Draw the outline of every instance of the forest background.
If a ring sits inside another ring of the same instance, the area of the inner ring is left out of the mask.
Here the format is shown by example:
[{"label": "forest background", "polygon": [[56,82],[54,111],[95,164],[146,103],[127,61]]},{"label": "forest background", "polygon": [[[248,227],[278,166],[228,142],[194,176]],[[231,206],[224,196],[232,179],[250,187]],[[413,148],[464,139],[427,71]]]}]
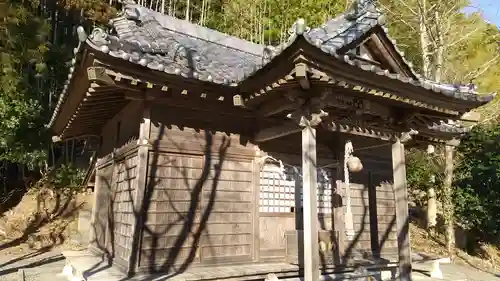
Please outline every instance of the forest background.
[{"label": "forest background", "polygon": [[[72,164],[79,145],[73,141],[55,145],[46,126],[68,73],[73,50],[77,43],[76,27],[83,25],[89,33],[94,26],[106,26],[108,20],[121,10],[117,0],[0,0],[0,126],[0,210],[2,214],[11,206],[17,194],[41,187],[48,188],[60,196],[77,192],[84,173],[76,169]],[[482,94],[500,90],[500,29],[485,21],[480,12],[468,13],[462,11],[471,4],[466,0],[377,0],[376,6],[388,16],[389,32],[414,68],[426,78],[445,83],[475,83]],[[500,236],[500,172],[500,103],[498,99],[480,109],[482,120],[464,138],[456,151],[454,179],[451,189],[444,188],[444,149],[437,147],[436,153],[430,154],[424,150],[410,149],[407,153],[407,172],[411,199],[414,204],[424,210],[429,202],[438,202],[437,214],[427,214],[427,216],[442,216],[448,225],[457,225],[471,234],[473,242],[486,241],[497,244]],[[289,29],[298,18],[304,18],[309,26],[318,26],[348,9],[353,4],[351,0],[139,0],[140,4],[164,13],[221,31],[260,44],[275,45],[287,40]],[[434,225],[427,225],[432,236],[432,230]]]}]

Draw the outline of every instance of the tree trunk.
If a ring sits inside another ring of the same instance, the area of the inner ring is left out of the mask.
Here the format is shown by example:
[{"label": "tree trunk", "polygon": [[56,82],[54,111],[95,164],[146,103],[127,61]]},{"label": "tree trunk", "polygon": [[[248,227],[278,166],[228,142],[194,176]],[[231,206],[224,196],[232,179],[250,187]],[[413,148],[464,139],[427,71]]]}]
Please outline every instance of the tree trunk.
[{"label": "tree trunk", "polygon": [[190,0],[186,0],[185,16],[185,20],[188,21],[190,20]]},{"label": "tree trunk", "polygon": [[446,227],[446,245],[447,249],[450,259],[453,259],[454,255],[454,232],[453,209],[453,205],[451,195],[452,191],[453,169],[453,147],[446,144],[445,151],[445,173],[444,190],[443,207],[443,211]]},{"label": "tree trunk", "polygon": [[437,202],[435,189],[432,187],[428,189],[427,193],[428,197],[427,204],[427,230],[430,235],[433,236],[435,235],[435,230],[437,222]]},{"label": "tree trunk", "polygon": [[420,40],[420,44],[422,59],[422,68],[423,74],[425,78],[429,78],[430,74],[430,63],[429,45],[430,43],[426,20],[426,0],[422,0],[419,9],[419,20]]},{"label": "tree trunk", "polygon": [[168,14],[169,16],[173,16],[173,0],[169,0],[168,9]]},{"label": "tree trunk", "polygon": [[441,24],[439,12],[435,11],[435,22],[437,37],[437,48],[435,53],[434,74],[434,80],[437,82],[441,82],[443,65],[444,59],[444,41],[443,36],[441,30]]}]

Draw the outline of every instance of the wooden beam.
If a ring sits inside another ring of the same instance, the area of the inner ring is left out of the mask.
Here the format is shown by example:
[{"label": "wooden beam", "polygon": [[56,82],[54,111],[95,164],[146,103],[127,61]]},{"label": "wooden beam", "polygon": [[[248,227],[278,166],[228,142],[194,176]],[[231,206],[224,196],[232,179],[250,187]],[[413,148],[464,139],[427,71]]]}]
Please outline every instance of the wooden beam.
[{"label": "wooden beam", "polygon": [[302,128],[302,148],[303,198],[304,248],[304,281],[315,281],[319,280],[319,259],[318,236],[318,221],[317,198],[316,141],[316,129],[309,124]]},{"label": "wooden beam", "polygon": [[404,281],[410,281],[412,269],[411,262],[411,249],[410,244],[408,200],[405,162],[405,157],[404,146],[398,139],[392,146],[393,179],[393,187],[395,196],[397,236],[399,273],[399,280]]},{"label": "wooden beam", "polygon": [[306,90],[310,89],[311,86],[308,77],[308,68],[306,64],[304,63],[297,63],[295,66],[295,73],[296,77],[300,84],[302,88],[302,89]]},{"label": "wooden beam", "polygon": [[244,107],[238,106],[234,106],[232,98],[221,101],[210,99],[203,99],[195,96],[185,95],[177,93],[173,93],[172,91],[164,91],[157,87],[147,91],[147,94],[154,97],[155,102],[161,103],[172,107],[183,108],[191,110],[198,110],[206,112],[210,112],[213,111],[223,115],[234,115],[244,117],[254,117],[255,113]]},{"label": "wooden beam", "polygon": [[263,117],[267,117],[289,110],[294,110],[300,107],[301,103],[299,102],[295,102],[285,101],[282,99],[277,99],[275,101],[263,104],[257,111],[257,115]]},{"label": "wooden beam", "polygon": [[302,130],[296,123],[289,121],[285,121],[284,125],[263,129],[256,134],[254,138],[254,141],[258,143],[264,142],[282,137],[296,133],[300,132]]},{"label": "wooden beam", "polygon": [[157,92],[149,93],[153,91],[138,91],[136,92],[127,92],[123,93],[125,99],[132,100],[137,100],[141,101],[148,100],[154,100],[161,97]]},{"label": "wooden beam", "polygon": [[408,69],[403,69],[403,65],[402,64],[403,62],[396,58],[396,54],[393,50],[389,50],[384,43],[380,40],[379,35],[375,34],[373,34],[369,37],[379,50],[384,58],[386,58],[387,61],[395,71],[406,76],[410,77],[412,76],[408,71]]}]

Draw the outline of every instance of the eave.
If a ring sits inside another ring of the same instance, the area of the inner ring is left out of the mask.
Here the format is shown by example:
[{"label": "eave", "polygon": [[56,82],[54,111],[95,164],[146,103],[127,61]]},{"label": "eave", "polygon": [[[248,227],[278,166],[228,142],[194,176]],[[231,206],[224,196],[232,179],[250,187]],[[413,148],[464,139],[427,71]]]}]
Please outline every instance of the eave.
[{"label": "eave", "polygon": [[488,102],[490,99],[482,99],[475,95],[468,95],[466,100],[447,93],[437,92],[436,88],[402,76],[390,73],[377,67],[364,65],[357,61],[351,60],[348,55],[340,56],[333,52],[333,56],[324,52],[309,44],[305,38],[299,37],[265,66],[239,84],[240,91],[244,94],[245,103],[256,104],[267,99],[267,95],[280,90],[295,87],[297,82],[302,82],[297,79],[295,65],[305,63],[308,67],[310,83],[327,87],[339,86],[353,89],[365,95],[377,98],[387,99],[407,107],[424,108],[430,110],[447,114],[451,118],[456,118],[460,115]]},{"label": "eave", "polygon": [[[199,103],[200,107],[211,104],[224,104],[224,110],[237,112],[266,123],[265,119],[297,108],[297,98],[308,98],[298,91],[322,88],[383,104],[394,114],[393,108],[410,112],[396,117],[400,119],[410,118],[408,125],[424,128],[442,120],[459,119],[462,114],[491,100],[493,95],[485,96],[454,91],[440,85],[419,78],[393,41],[392,48],[384,23],[384,17],[371,6],[357,15],[343,15],[318,28],[308,30],[303,21],[298,21],[289,40],[277,47],[262,46],[169,17],[161,18],[169,24],[160,23],[157,18],[164,17],[146,9],[129,13],[114,20],[113,27],[116,32],[112,34],[97,27],[79,46],[68,79],[49,124],[57,134],[73,137],[85,133],[98,134],[101,124],[85,118],[96,113],[96,104],[102,107],[103,120],[114,114],[130,99],[159,99],[165,101],[174,96],[177,104],[185,107]],[[382,43],[391,50],[390,55],[405,72],[396,74],[359,60],[344,53],[351,46],[376,33],[382,36]],[[89,76],[89,71],[97,67],[108,77],[102,80]],[[69,125],[78,123],[86,128],[81,132],[68,132]],[[153,37],[147,31],[151,29],[167,31],[167,36]],[[145,15],[157,19],[144,22],[148,27],[139,24]],[[220,52],[224,55],[218,60],[213,59],[214,54]],[[126,4],[125,9],[134,9],[138,6]],[[192,50],[199,43],[207,47]],[[182,40],[176,40],[175,36],[181,36]],[[185,46],[179,42],[187,42]]]}]

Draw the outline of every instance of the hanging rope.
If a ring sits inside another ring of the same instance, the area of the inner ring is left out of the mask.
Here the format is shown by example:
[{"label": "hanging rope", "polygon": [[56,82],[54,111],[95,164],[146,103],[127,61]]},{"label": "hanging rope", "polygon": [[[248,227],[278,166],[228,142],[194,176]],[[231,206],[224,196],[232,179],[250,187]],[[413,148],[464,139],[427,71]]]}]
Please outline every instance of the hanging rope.
[{"label": "hanging rope", "polygon": [[350,186],[349,177],[348,160],[352,157],[353,149],[354,151],[351,141],[347,141],[345,144],[344,163],[344,173],[345,191],[346,205],[345,224],[346,230],[345,228],[347,238],[350,239],[354,236],[354,226],[352,213],[351,209]]}]

